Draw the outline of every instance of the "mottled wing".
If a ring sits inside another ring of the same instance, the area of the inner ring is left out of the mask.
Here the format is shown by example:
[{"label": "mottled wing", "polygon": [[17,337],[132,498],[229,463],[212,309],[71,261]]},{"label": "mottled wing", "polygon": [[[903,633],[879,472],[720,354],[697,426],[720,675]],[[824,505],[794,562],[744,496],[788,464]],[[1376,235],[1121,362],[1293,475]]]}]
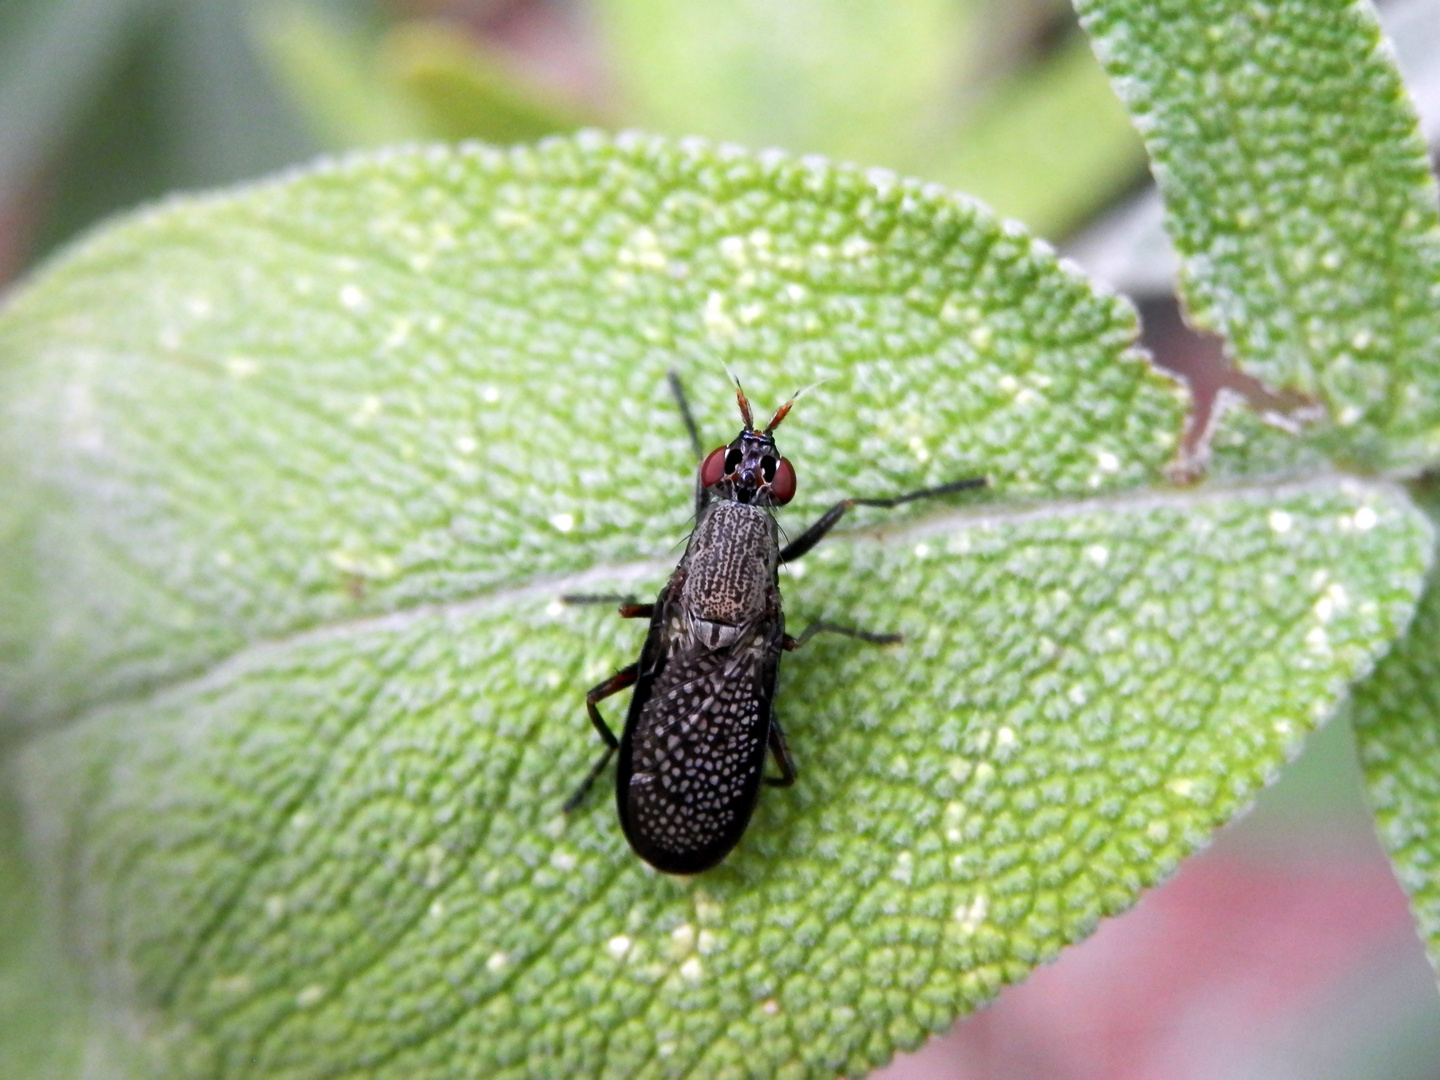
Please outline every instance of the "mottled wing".
[{"label": "mottled wing", "polygon": [[668,873],[694,874],[717,864],[735,846],[747,826],[757,800],[767,749],[783,626],[752,627],[726,648],[710,649],[691,642],[665,642],[660,611],[647,648],[654,668],[642,667],[620,751],[617,799],[622,826],[635,852],[657,868]]}]

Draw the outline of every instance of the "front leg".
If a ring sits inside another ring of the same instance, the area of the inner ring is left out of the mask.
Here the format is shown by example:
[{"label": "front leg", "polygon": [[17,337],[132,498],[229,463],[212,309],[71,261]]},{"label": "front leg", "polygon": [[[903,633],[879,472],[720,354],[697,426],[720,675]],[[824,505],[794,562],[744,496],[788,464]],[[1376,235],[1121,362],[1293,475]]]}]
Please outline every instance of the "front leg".
[{"label": "front leg", "polygon": [[[705,452],[681,382],[677,371],[671,369],[666,375],[673,396],[681,413],[697,463],[703,461]],[[708,504],[711,494],[700,481],[700,474],[697,468],[694,485],[694,506],[697,519]]]},{"label": "front leg", "polygon": [[921,489],[890,498],[853,498],[842,500],[831,507],[815,522],[781,550],[779,558],[782,563],[795,560],[807,553],[834,527],[849,509],[857,505],[891,508],[907,502],[950,494],[956,492],[986,486],[988,478],[978,477],[949,483],[932,488]]}]

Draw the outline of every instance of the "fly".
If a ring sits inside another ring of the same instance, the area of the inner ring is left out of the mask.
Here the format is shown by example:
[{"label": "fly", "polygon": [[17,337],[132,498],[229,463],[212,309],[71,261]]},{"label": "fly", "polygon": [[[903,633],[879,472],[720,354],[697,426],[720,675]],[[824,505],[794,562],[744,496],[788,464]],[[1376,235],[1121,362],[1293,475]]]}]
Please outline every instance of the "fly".
[{"label": "fly", "polygon": [[[901,640],[898,634],[878,634],[815,621],[796,638],[786,633],[777,568],[808,553],[853,506],[889,507],[986,485],[985,477],[957,481],[888,498],[847,498],[836,503],[798,537],[781,547],[773,510],[790,502],[796,491],[796,470],[778,451],[773,434],[793,406],[795,397],[780,406],[763,430],[754,429],[750,404],[737,380],[736,397],[744,427],[732,442],[705,454],[677,374],[668,376],[700,465],[695,484],[695,526],[678,566],[653,603],[641,604],[628,597],[565,596],[567,603],[619,602],[622,617],[650,620],[640,657],[586,693],[587,713],[607,748],[563,810],[572,812],[618,750],[616,801],[622,829],[635,852],[659,871],[691,875],[715,866],[737,845],[752,816],[761,785],[790,786],[796,778],[796,767],[773,709],[780,657],[824,630],[883,645]],[[617,739],[597,707],[600,701],[632,685],[634,689],[622,735]],[[775,757],[780,776],[763,777],[767,749]]]}]

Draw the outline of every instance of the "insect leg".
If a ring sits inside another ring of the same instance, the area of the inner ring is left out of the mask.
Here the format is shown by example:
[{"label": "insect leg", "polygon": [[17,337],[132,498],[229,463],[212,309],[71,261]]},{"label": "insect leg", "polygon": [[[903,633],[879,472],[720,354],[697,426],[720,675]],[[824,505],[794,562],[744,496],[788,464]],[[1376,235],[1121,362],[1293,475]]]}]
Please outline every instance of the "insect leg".
[{"label": "insect leg", "polygon": [[619,605],[619,614],[625,618],[652,618],[654,605],[638,603],[634,596],[617,594],[567,594],[560,597],[561,602],[572,605],[605,604],[615,603]]},{"label": "insect leg", "polygon": [[[697,462],[703,460],[705,452],[678,373],[673,369],[666,373],[669,385],[680,411],[688,433]],[[699,471],[697,469],[694,495],[696,516],[709,504],[710,492],[701,484]]]},{"label": "insect leg", "polygon": [[779,787],[791,786],[796,778],[796,767],[780,726],[773,718],[769,730],[769,748],[781,770],[780,777],[765,777],[764,781],[767,785]]},{"label": "insect leg", "polygon": [[590,720],[606,743],[606,749],[576,791],[563,805],[563,813],[570,814],[584,798],[598,776],[604,769],[619,746],[619,741],[598,710],[598,702],[634,684],[638,676],[639,661],[635,661],[594,687],[586,694],[586,707]]},{"label": "insect leg", "polygon": [[812,622],[798,637],[784,636],[783,647],[787,650],[792,651],[799,648],[817,633],[826,632],[837,633],[874,644],[893,644],[903,641],[902,635],[893,633],[886,634],[870,632],[821,621]]},{"label": "insect leg", "polygon": [[667,374],[667,378],[670,388],[679,408],[690,439],[695,456],[698,461],[704,458],[704,449],[683,388],[677,372],[672,368]]},{"label": "insect leg", "polygon": [[779,558],[782,563],[795,560],[807,553],[833,528],[849,509],[857,505],[890,508],[919,499],[935,497],[984,486],[989,482],[984,476],[957,481],[931,488],[921,489],[890,498],[849,498],[836,503],[808,528],[781,550]]},{"label": "insect leg", "polygon": [[[821,632],[837,633],[875,644],[892,644],[904,640],[900,634],[878,634],[820,621],[810,624],[799,637],[784,636],[783,647],[788,650],[798,649],[814,635]],[[769,748],[781,770],[780,777],[765,777],[763,782],[770,786],[785,787],[792,785],[796,778],[796,767],[780,725],[773,718],[769,730]]]}]

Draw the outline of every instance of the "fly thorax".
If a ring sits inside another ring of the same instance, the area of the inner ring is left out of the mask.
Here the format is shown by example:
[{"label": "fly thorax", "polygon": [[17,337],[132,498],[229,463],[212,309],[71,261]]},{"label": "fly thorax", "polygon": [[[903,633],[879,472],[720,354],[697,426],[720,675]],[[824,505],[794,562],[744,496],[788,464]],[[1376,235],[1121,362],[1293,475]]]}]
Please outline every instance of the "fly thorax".
[{"label": "fly thorax", "polygon": [[778,559],[778,533],[773,519],[765,509],[737,502],[723,501],[712,504],[693,532],[685,558],[686,574],[681,601],[694,626],[693,632],[704,638],[715,636],[718,641],[726,636],[724,631],[707,623],[733,627],[750,622],[764,612],[768,589],[773,585]]}]

